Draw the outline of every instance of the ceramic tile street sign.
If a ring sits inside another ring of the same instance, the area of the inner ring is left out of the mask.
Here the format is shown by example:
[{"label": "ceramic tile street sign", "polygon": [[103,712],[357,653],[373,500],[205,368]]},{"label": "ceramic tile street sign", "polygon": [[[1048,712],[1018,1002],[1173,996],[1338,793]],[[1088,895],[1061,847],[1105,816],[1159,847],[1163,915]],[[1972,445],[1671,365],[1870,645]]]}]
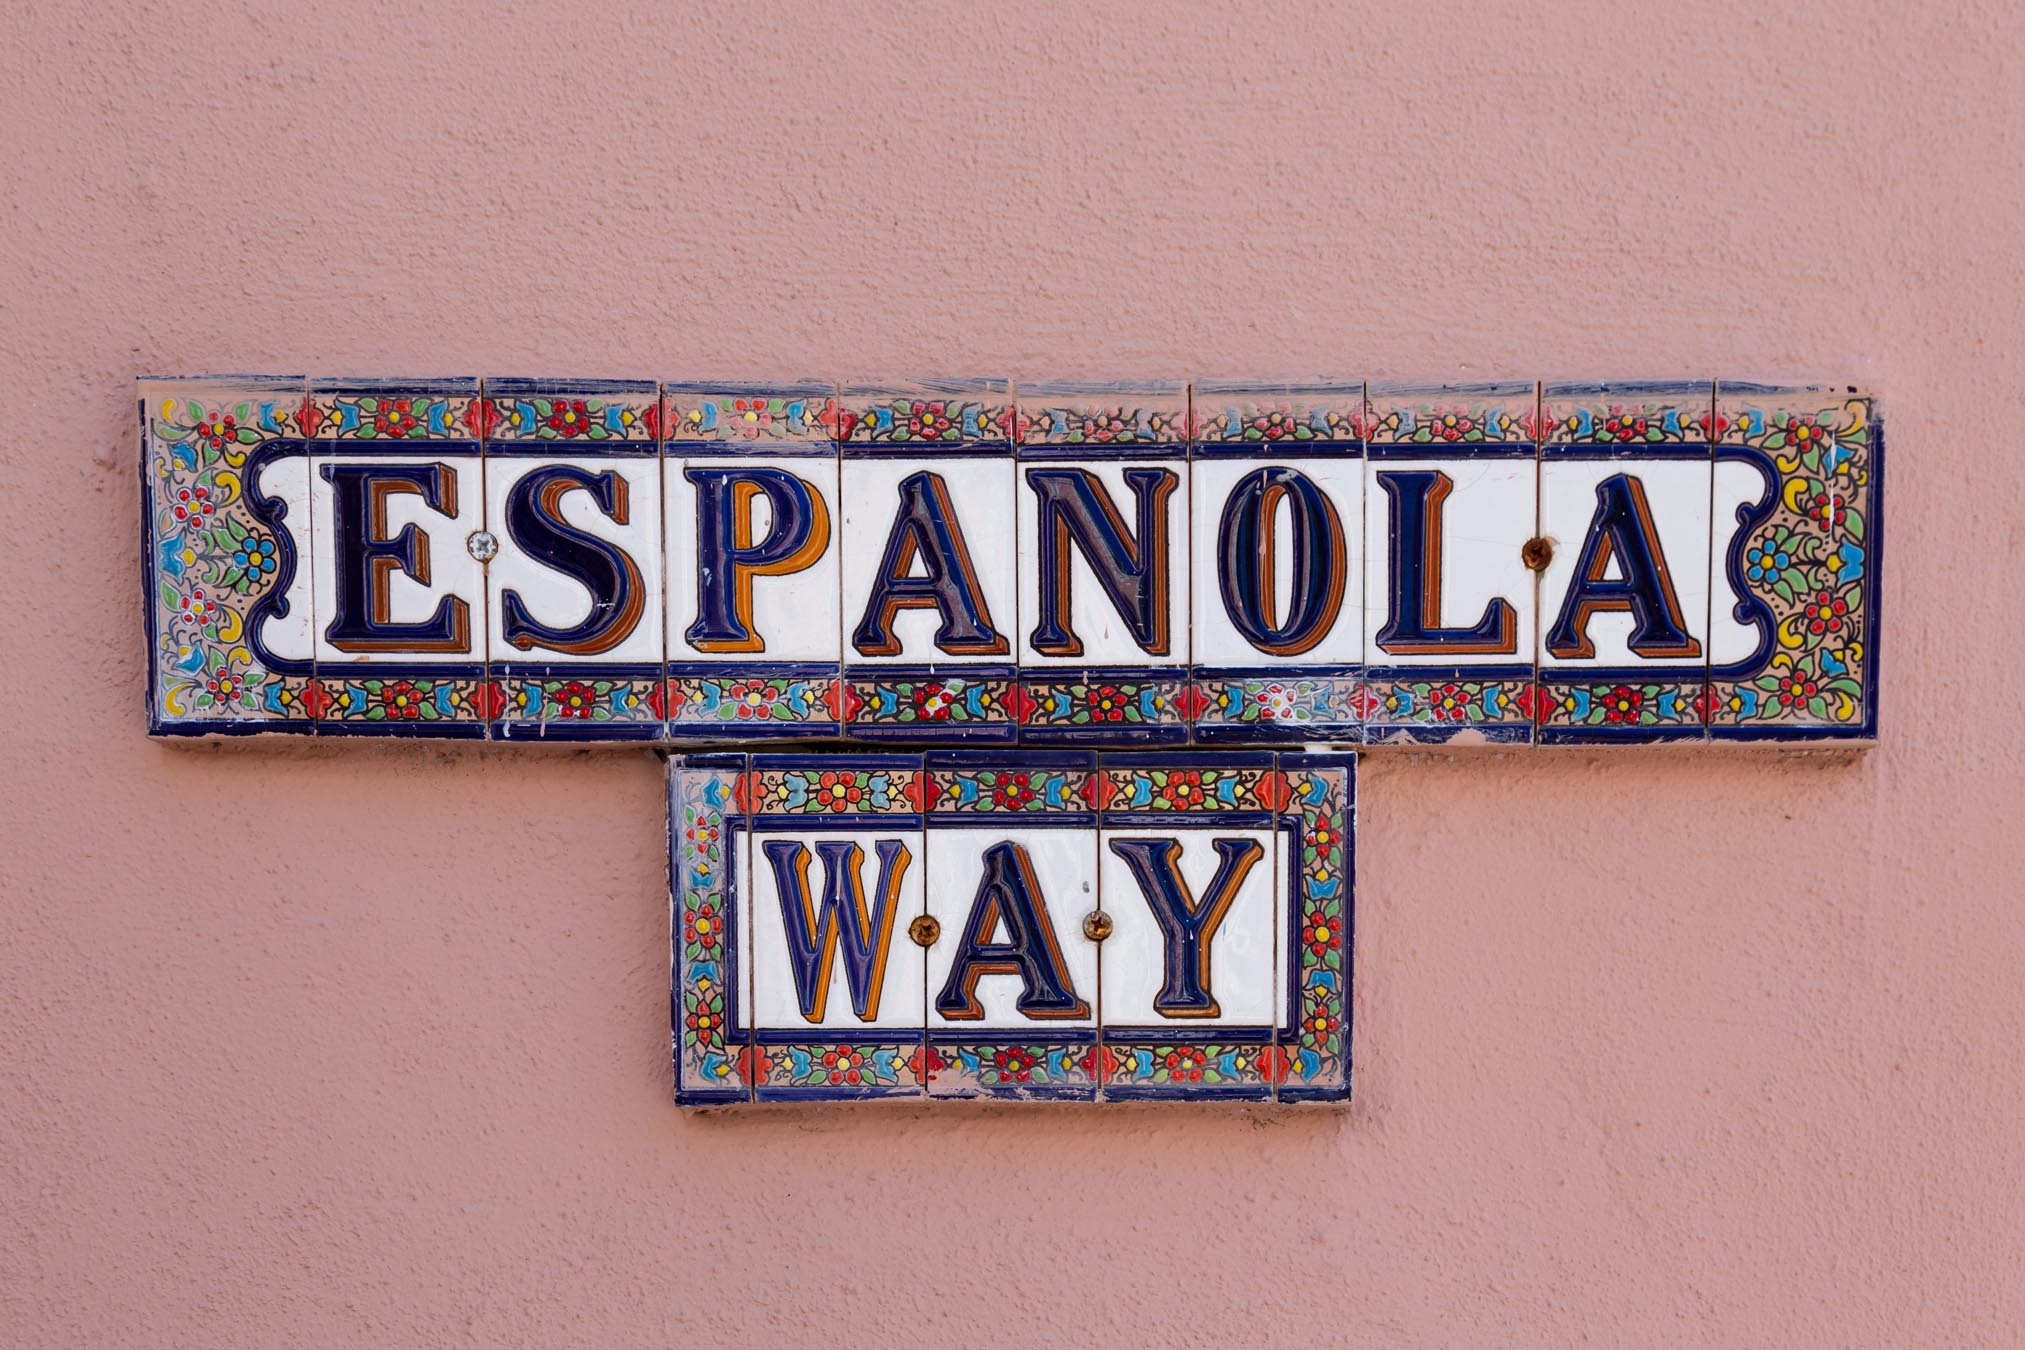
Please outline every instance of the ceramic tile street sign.
[{"label": "ceramic tile street sign", "polygon": [[689,1106],[867,1097],[972,1097],[1081,1101],[1161,1097],[1334,1102],[1348,1099],[1355,756],[1201,751],[1118,753],[975,749],[922,755],[808,753],[672,757],[669,771],[676,1099]]},{"label": "ceramic tile street sign", "polygon": [[1876,733],[1883,438],[1872,399],[1858,390],[1702,382],[1660,385],[1060,384],[767,385],[458,379],[387,382],[234,377],[141,384],[151,730],[163,736],[275,732],[663,742],[695,748],[844,740],[868,749],[1757,740],[1870,740]]}]

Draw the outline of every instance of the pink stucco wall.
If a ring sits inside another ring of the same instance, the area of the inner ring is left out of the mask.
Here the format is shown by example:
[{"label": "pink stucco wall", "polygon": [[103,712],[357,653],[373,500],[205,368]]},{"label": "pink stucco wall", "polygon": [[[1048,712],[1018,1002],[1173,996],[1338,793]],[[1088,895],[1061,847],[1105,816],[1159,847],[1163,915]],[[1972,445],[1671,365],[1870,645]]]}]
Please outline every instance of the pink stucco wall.
[{"label": "pink stucco wall", "polygon": [[[2025,941],[2020,814],[2025,318],[2025,36],[2009,3],[1446,6],[824,3],[789,12],[580,1],[412,14],[410,3],[16,3],[0,14],[0,459],[9,577],[0,661],[0,1340],[47,1344],[271,1344],[869,1342],[1522,1344],[2007,1342],[2025,1322]],[[1883,745],[1867,755],[1403,753],[1369,762],[1363,793],[1354,1108],[1301,1114],[1206,1109],[836,1109],[688,1119],[669,1104],[661,782],[652,754],[411,745],[170,746],[143,739],[132,376],[213,369],[368,374],[1727,376],[1856,379],[1880,390],[1892,429]]]}]

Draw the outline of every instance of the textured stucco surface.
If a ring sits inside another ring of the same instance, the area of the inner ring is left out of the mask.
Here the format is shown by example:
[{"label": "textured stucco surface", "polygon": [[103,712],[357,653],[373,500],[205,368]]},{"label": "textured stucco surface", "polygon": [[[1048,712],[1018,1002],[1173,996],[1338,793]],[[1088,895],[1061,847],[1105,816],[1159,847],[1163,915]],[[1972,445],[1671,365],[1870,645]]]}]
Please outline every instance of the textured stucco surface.
[{"label": "textured stucco surface", "polygon": [[[2019,710],[2025,329],[2025,33],[2009,3],[1448,6],[829,3],[794,9],[581,3],[529,5],[14,3],[0,11],[0,459],[10,578],[0,658],[0,1340],[25,1344],[862,1343],[1874,1344],[2007,1343],[2025,1323],[2025,1022]],[[1363,792],[1354,1107],[1348,1111],[905,1109],[685,1118],[669,1104],[661,778],[650,753],[302,744],[192,748],[144,740],[131,377],[205,369],[384,373],[1593,376],[1832,376],[1878,387],[1892,427],[1883,746],[1866,756],[1437,753],[1370,762]]]}]

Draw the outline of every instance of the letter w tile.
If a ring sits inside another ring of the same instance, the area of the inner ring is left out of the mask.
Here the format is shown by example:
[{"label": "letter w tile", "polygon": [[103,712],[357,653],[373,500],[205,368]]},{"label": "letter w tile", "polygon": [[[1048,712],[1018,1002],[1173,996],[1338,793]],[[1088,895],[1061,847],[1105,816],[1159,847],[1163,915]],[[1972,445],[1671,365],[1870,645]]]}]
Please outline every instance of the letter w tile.
[{"label": "letter w tile", "polygon": [[809,851],[800,841],[774,840],[763,845],[778,887],[790,959],[802,1016],[811,1023],[823,1022],[836,955],[841,940],[854,1013],[867,1022],[877,1017],[900,888],[912,855],[902,840],[881,840],[874,845],[880,862],[876,906],[869,908],[862,882],[863,851],[856,843],[839,839],[816,844],[824,875],[820,907],[812,899],[809,883]]}]

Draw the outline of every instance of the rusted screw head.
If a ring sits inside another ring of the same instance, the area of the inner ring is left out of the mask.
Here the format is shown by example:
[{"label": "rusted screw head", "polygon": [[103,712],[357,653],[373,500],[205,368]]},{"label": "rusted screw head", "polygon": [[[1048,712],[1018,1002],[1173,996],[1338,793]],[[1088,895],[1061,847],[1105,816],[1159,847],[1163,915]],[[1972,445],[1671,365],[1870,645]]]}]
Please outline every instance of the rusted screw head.
[{"label": "rusted screw head", "polygon": [[938,940],[940,932],[939,920],[930,915],[921,915],[912,920],[908,929],[908,934],[913,943],[926,949]]},{"label": "rusted screw head", "polygon": [[1094,942],[1102,942],[1112,934],[1114,925],[1110,916],[1100,909],[1091,912],[1083,921],[1083,932],[1086,938]]},{"label": "rusted screw head", "polygon": [[499,546],[497,537],[489,531],[481,530],[471,533],[467,538],[467,549],[471,557],[480,562],[487,562],[497,555]]},{"label": "rusted screw head", "polygon": [[1554,546],[1548,538],[1535,536],[1524,543],[1521,553],[1522,560],[1526,567],[1537,572],[1543,571],[1551,564],[1554,554]]}]

